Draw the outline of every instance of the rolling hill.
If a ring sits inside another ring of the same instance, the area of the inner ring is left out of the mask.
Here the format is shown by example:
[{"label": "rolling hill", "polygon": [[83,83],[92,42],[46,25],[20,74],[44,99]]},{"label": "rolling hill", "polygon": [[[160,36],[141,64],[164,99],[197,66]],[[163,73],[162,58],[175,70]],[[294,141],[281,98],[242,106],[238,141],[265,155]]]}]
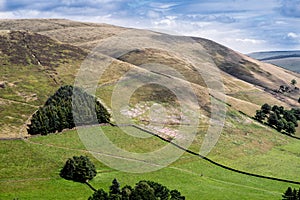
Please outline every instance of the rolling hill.
[{"label": "rolling hill", "polygon": [[300,60],[300,51],[270,51],[268,52],[258,52],[250,53],[249,56],[259,60],[279,66],[280,66],[291,71],[300,72],[300,64],[299,66]]},{"label": "rolling hill", "polygon": [[[81,190],[79,185],[58,179],[58,172],[65,159],[76,153],[90,154],[85,148],[74,130],[42,137],[28,137],[26,129],[32,114],[62,85],[80,84],[93,94],[111,111],[119,110],[119,114],[113,115],[113,121],[125,123],[129,120],[122,121],[122,117],[153,130],[165,138],[171,138],[177,135],[176,130],[180,123],[193,124],[194,120],[199,120],[194,131],[196,136],[188,148],[199,153],[199,147],[206,142],[206,134],[210,129],[210,118],[215,118],[216,132],[220,131],[219,139],[210,153],[208,157],[237,169],[268,176],[296,181],[300,163],[298,156],[299,142],[255,121],[251,118],[264,103],[281,105],[287,108],[299,107],[298,100],[300,93],[295,87],[300,87],[299,74],[268,63],[261,62],[207,39],[181,36],[174,36],[146,30],[132,29],[105,24],[85,23],[59,19],[23,19],[21,20],[0,20],[0,138],[9,140],[1,141],[0,149],[3,154],[2,163],[8,163],[9,167],[2,166],[0,199],[10,199],[19,197],[23,199],[39,199],[40,192],[44,191],[45,199],[52,199],[54,194],[46,190],[49,186],[52,190],[59,191],[55,199],[64,199],[64,190],[69,198],[87,199],[89,191]],[[158,171],[140,175],[144,178],[159,180],[169,186],[181,185],[175,181],[182,182],[181,190],[187,194],[188,199],[197,199],[201,194],[206,199],[241,199],[242,193],[244,199],[268,199],[281,198],[280,194],[289,184],[245,176],[224,170],[189,155],[185,154],[172,165]],[[135,139],[122,135],[123,131],[116,127],[104,126],[109,138],[121,147],[130,151],[142,153],[162,146],[166,143],[156,139]],[[101,174],[93,183],[99,186],[108,186],[111,176],[117,176],[130,183],[137,182],[139,175],[116,171],[94,159]],[[291,92],[282,94],[278,92],[278,88],[283,85],[293,88]],[[192,112],[182,113],[178,107],[185,104]],[[227,197],[213,192],[216,188],[225,191]],[[9,182],[19,181],[23,183],[17,187]],[[299,80],[295,86],[289,85],[292,79]],[[79,198],[73,188],[77,188],[83,196]],[[13,140],[25,136],[29,138],[24,141]],[[295,135],[300,135],[299,128]],[[162,178],[167,174],[168,179]]]}]

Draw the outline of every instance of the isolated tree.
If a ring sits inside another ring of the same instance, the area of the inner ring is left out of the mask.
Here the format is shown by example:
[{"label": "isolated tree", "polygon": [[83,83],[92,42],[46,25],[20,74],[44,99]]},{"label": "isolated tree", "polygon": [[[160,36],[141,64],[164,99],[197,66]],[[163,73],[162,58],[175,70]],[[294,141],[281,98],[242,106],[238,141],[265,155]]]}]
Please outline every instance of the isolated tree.
[{"label": "isolated tree", "polygon": [[83,183],[87,183],[87,182],[95,177],[97,173],[95,166],[89,159],[87,156],[78,156],[80,157],[74,156],[73,158],[69,158],[66,162],[64,166],[61,170],[60,172],[60,176],[65,179]]},{"label": "isolated tree", "polygon": [[95,191],[93,195],[88,198],[88,200],[109,200],[108,195],[103,189],[98,189],[100,190]]},{"label": "isolated tree", "polygon": [[298,99],[298,103],[300,103],[300,96]]},{"label": "isolated tree", "polygon": [[294,87],[297,83],[298,82],[294,79],[293,80],[292,78],[291,83]]}]

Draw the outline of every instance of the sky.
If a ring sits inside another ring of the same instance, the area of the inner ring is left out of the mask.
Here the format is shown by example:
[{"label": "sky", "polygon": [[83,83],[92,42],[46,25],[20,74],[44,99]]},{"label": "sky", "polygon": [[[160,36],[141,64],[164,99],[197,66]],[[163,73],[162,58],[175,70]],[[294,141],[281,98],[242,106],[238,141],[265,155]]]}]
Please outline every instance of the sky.
[{"label": "sky", "polygon": [[95,0],[0,0],[0,19],[17,18],[63,18],[80,21],[85,21],[101,23],[107,23],[122,26],[149,29],[179,35],[184,35],[202,37],[210,39],[243,53],[247,53],[259,51],[278,50],[300,50],[300,0],[189,0]]}]

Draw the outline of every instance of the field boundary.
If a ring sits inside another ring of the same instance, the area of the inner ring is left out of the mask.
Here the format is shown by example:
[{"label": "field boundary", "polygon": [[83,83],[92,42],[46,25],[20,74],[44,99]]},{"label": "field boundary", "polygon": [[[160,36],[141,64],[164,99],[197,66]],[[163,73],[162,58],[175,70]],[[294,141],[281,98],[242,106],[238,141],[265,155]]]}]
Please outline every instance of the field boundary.
[{"label": "field boundary", "polygon": [[283,179],[274,177],[266,176],[252,173],[239,170],[219,163],[197,153],[187,149],[173,142],[168,140],[157,134],[142,127],[141,127],[134,124],[131,125],[127,125],[152,135],[166,142],[171,144],[176,147],[190,154],[201,158],[216,166],[236,173],[243,174],[249,176],[265,179],[277,181],[282,182],[290,183],[300,185],[300,181],[296,181],[287,179]]}]

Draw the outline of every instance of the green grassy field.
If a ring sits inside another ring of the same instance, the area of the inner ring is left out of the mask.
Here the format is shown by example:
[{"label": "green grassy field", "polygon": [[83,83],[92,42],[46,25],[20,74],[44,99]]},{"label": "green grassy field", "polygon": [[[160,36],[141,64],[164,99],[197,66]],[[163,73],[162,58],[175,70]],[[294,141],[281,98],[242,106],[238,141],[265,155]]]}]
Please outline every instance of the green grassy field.
[{"label": "green grassy field", "polygon": [[[59,172],[67,158],[84,154],[89,156],[96,165],[99,173],[91,182],[94,187],[107,189],[114,177],[118,179],[122,185],[128,184],[132,185],[142,179],[147,179],[162,183],[172,189],[177,189],[190,200],[209,199],[279,199],[288,186],[299,187],[294,185],[242,175],[217,167],[198,157],[185,153],[175,162],[157,171],[139,174],[134,174],[113,169],[94,158],[86,149],[75,130],[69,130],[62,133],[39,137],[33,137],[26,140],[0,140],[0,199],[87,199],[92,193],[88,186],[59,178]],[[224,80],[224,88],[228,98],[228,109],[226,123],[219,140],[208,157],[218,162],[245,171],[286,179],[298,180],[297,176],[300,172],[300,142],[283,135],[268,127],[262,125],[239,113],[239,109],[250,116],[255,115],[255,110],[265,103],[282,105],[286,107],[293,106],[285,103],[291,100],[287,95],[275,96],[263,89],[275,89],[285,82],[288,84],[290,80],[299,76],[280,70],[266,72],[263,66],[211,41],[199,39],[199,43],[208,51],[205,55],[211,58],[222,71],[221,75]],[[91,47],[102,39],[119,33],[124,28],[112,27],[105,25],[98,26],[83,24],[77,23],[61,20],[21,21],[1,26],[6,30],[11,26],[37,31],[43,27],[48,28],[43,34],[53,36],[57,41],[36,34],[25,46],[23,36],[2,38],[3,49],[0,53],[0,72],[1,76],[0,101],[0,138],[14,138],[26,135],[26,126],[33,113],[62,85],[73,84],[82,63],[88,52],[60,43],[65,42],[85,47]],[[199,151],[208,127],[207,122],[210,116],[211,94],[200,76],[198,76],[197,69],[204,72],[211,69],[205,58],[203,65],[192,66],[188,59],[154,46],[142,51],[133,51],[112,62],[100,79],[96,95],[109,108],[113,107],[112,92],[117,92],[115,86],[121,84],[120,79],[133,70],[145,74],[144,64],[155,63],[171,66],[189,81],[196,84],[192,86],[200,107],[202,117],[196,137],[189,148],[195,152]],[[156,102],[160,103],[170,110],[174,99],[174,94],[165,88],[152,84],[138,88],[131,96],[128,109],[136,109],[136,104],[147,106],[146,112],[133,118],[133,122],[148,122],[149,108]],[[118,127],[103,126],[108,138],[116,145],[122,149],[136,153],[151,152],[162,148],[167,144],[157,138],[134,138],[124,134]],[[152,72],[139,76],[143,82],[156,73]],[[171,88],[182,85],[173,76]],[[173,75],[173,70],[166,69],[162,74]],[[177,123],[168,123],[167,128],[177,127]],[[93,133],[97,127],[86,128],[87,132]],[[145,47],[149,46],[151,40],[145,39]],[[189,41],[182,46],[191,49]],[[178,117],[177,110],[173,110],[174,118]],[[132,79],[122,79],[126,85]],[[145,37],[152,37],[152,33],[145,33]],[[296,134],[300,135],[300,126]],[[258,84],[265,88],[257,88]],[[121,91],[126,94],[126,90]]]},{"label": "green grassy field", "polygon": [[[90,183],[97,188],[104,188],[107,190],[113,178],[117,178],[122,185],[128,184],[132,185],[142,179],[147,179],[162,183],[172,189],[177,189],[183,193],[188,199],[196,200],[201,199],[280,199],[283,191],[289,186],[299,187],[295,185],[257,178],[239,174],[219,168],[195,156],[185,153],[174,163],[160,170],[148,173],[136,174],[118,171],[110,168],[94,158],[86,151],[78,136],[76,129],[58,134],[32,138],[27,141],[0,141],[0,148],[1,155],[0,166],[0,199],[11,199],[15,198],[24,199],[86,199],[93,193],[86,185],[65,180],[59,177],[59,171],[62,167],[66,159],[75,155],[88,155],[96,165],[99,174]],[[264,152],[258,153],[245,159],[241,156],[236,156],[232,161],[232,166],[244,168],[261,174],[274,175],[278,175],[282,178],[292,178],[296,181],[298,172],[297,167],[300,163],[297,159],[299,154],[296,150],[300,148],[300,142],[293,140],[278,137],[278,141],[284,140],[284,142],[278,142],[276,146]],[[165,145],[165,143],[156,138],[140,139],[132,138],[125,135],[119,128],[115,127],[104,126],[103,129],[111,141],[115,144],[121,147],[134,152],[147,152]],[[210,157],[215,158],[221,162],[227,163],[229,160],[226,151],[223,153],[224,160],[220,152],[223,147],[223,135],[221,139]],[[278,157],[279,155],[283,162],[273,164],[274,157]],[[190,149],[196,148],[196,144],[200,145],[197,139]],[[235,153],[239,147],[233,145],[231,148]],[[88,131],[95,131],[95,126]],[[249,162],[254,164],[249,166]]]}]

